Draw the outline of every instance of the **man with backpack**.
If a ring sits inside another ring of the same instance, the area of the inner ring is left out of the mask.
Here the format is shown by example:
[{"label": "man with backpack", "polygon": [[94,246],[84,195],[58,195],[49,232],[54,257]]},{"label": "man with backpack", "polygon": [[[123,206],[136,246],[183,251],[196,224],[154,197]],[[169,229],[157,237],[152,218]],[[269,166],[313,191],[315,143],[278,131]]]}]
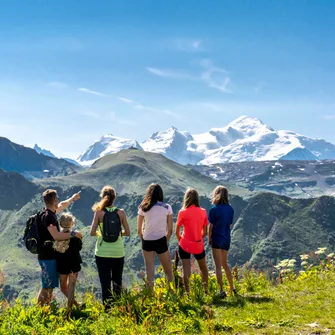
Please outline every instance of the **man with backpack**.
[{"label": "man with backpack", "polygon": [[72,202],[80,199],[80,192],[76,193],[70,198],[64,201],[60,202],[56,190],[48,189],[43,194],[43,199],[46,207],[37,215],[38,217],[36,225],[37,226],[38,244],[39,245],[37,249],[38,259],[42,271],[41,275],[42,287],[38,295],[38,301],[40,305],[49,304],[52,297],[53,289],[59,286],[59,280],[56,268],[56,260],[57,254],[53,247],[53,242],[65,240],[76,237],[82,238],[82,233],[74,231],[68,232],[60,232],[58,220],[56,214],[69,207]]}]

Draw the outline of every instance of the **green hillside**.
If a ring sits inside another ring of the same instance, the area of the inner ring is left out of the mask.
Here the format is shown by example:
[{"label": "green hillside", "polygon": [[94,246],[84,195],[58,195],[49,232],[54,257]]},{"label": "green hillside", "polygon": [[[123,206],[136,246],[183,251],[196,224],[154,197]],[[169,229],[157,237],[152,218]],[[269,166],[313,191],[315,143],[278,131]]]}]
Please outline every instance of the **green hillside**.
[{"label": "green hillside", "polygon": [[[109,184],[113,185],[118,193],[125,194],[130,194],[135,193],[143,195],[149,184],[156,182],[160,183],[166,194],[179,194],[184,191],[189,187],[194,187],[202,194],[209,194],[218,184],[211,178],[204,176],[190,168],[185,167],[168,159],[162,155],[153,153],[146,152],[135,149],[127,149],[111,155],[106,156],[96,161],[92,167],[85,170],[74,175],[65,177],[58,177],[39,181],[44,187],[48,186],[66,188],[70,186],[90,186],[99,192],[104,185]],[[238,187],[232,187],[231,193],[242,195],[248,194],[248,191]]]},{"label": "green hillside", "polygon": [[[96,162],[93,167],[77,174],[70,176],[39,180],[34,183],[28,181],[18,174],[0,171],[0,181],[2,188],[0,207],[0,267],[7,276],[6,297],[11,298],[16,296],[29,297],[37,292],[39,283],[39,270],[35,256],[27,252],[22,243],[22,236],[27,218],[43,207],[41,196],[42,190],[48,187],[56,188],[61,199],[67,198],[76,192],[81,191],[81,199],[69,209],[77,218],[77,226],[84,234],[82,255],[84,260],[81,282],[99,287],[94,261],[94,252],[95,238],[89,237],[89,229],[93,216],[91,207],[99,198],[100,187],[108,183],[116,187],[118,194],[115,205],[126,210],[131,230],[131,236],[124,239],[126,251],[125,283],[129,285],[138,279],[140,272],[144,267],[140,241],[136,233],[137,210],[148,184],[152,182],[158,182],[163,186],[166,196],[165,200],[171,204],[175,215],[174,220],[182,205],[184,189],[191,186],[196,188],[202,193],[201,204],[207,211],[211,206],[208,194],[216,185],[215,181],[171,161],[160,155],[134,150],[126,150],[117,154],[108,156]],[[293,199],[271,193],[249,193],[243,198],[235,194],[244,193],[238,188],[232,188],[228,186],[231,194],[231,203],[235,210],[235,219],[232,235],[232,244],[229,256],[231,265],[242,265],[247,262],[257,268],[269,268],[281,259],[294,256],[298,252],[305,252],[321,245],[334,251],[335,233],[335,199],[331,197],[322,197],[314,199]],[[173,236],[170,242],[170,250],[172,254],[177,248],[177,239]],[[208,255],[207,260],[209,265],[213,270],[213,261],[209,247],[206,242]]]},{"label": "green hillside", "polygon": [[295,253],[313,249],[320,245],[334,249],[335,241],[335,198],[327,196],[314,199],[293,199],[269,193],[261,193],[248,200],[248,204],[243,211],[234,228],[232,237],[231,262],[239,264],[248,261],[253,265],[259,267],[265,267],[276,263],[281,259],[293,256]]}]

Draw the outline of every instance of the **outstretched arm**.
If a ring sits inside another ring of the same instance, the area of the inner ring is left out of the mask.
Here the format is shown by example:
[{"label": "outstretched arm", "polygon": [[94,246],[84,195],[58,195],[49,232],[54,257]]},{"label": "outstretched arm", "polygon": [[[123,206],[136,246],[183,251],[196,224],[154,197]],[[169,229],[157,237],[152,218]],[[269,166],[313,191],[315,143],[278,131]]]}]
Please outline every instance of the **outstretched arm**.
[{"label": "outstretched arm", "polygon": [[82,191],[79,191],[79,192],[73,195],[73,196],[66,200],[59,203],[57,208],[56,211],[57,214],[64,210],[65,209],[69,207],[72,202],[80,199],[80,192]]}]

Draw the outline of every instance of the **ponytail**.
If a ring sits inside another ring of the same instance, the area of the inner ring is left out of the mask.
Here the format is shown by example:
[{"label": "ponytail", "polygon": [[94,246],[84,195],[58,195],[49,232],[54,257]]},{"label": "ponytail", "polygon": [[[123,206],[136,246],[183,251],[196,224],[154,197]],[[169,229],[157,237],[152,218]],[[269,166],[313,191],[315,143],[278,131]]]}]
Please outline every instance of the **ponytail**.
[{"label": "ponytail", "polygon": [[113,204],[116,198],[116,193],[114,189],[110,186],[105,186],[102,190],[100,194],[101,200],[93,205],[92,209],[94,212],[103,210],[107,207],[111,207]]}]

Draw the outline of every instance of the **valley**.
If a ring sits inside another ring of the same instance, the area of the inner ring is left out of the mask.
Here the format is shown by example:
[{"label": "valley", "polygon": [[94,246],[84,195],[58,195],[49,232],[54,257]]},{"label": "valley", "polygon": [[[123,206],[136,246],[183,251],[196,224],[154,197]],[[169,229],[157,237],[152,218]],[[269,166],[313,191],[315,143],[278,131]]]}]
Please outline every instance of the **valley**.
[{"label": "valley", "polygon": [[[257,268],[269,268],[280,260],[323,246],[333,251],[335,240],[335,201],[333,197],[324,195],[318,198],[312,194],[306,199],[289,197],[278,193],[288,194],[289,182],[283,186],[285,190],[267,188],[272,181],[280,185],[280,178],[290,178],[295,182],[299,178],[300,182],[310,180],[316,170],[317,184],[329,179],[332,172],[333,162],[323,164],[294,162],[238,163],[209,167],[197,167],[183,166],[168,159],[162,155],[130,148],[104,157],[96,162],[89,168],[77,170],[71,175],[40,179],[29,181],[16,172],[0,172],[0,180],[2,191],[0,206],[0,267],[6,275],[6,296],[10,299],[18,295],[23,298],[31,297],[37,292],[39,283],[39,269],[36,257],[28,253],[22,243],[22,236],[27,218],[42,207],[41,192],[47,188],[56,188],[62,200],[81,190],[81,199],[68,209],[77,217],[76,225],[84,234],[82,255],[84,262],[79,284],[82,290],[99,287],[94,261],[94,238],[89,236],[89,229],[93,215],[91,207],[98,200],[101,187],[109,183],[116,188],[118,195],[115,205],[126,210],[131,228],[131,236],[125,238],[126,254],[125,281],[127,285],[139,280],[144,269],[140,241],[136,233],[137,208],[148,185],[153,182],[160,182],[165,192],[165,200],[171,204],[174,212],[174,221],[182,204],[185,188],[192,186],[199,190],[201,197],[201,205],[209,211],[210,205],[210,193],[218,183],[224,182],[231,194],[231,203],[235,210],[235,220],[232,233],[232,246],[229,258],[231,265],[242,265],[246,263]],[[170,242],[170,249],[172,256],[178,246],[174,235]],[[207,245],[209,267],[213,269],[213,260]],[[282,176],[277,170],[285,171],[286,177]],[[271,176],[276,175],[281,176],[278,180]]]}]

